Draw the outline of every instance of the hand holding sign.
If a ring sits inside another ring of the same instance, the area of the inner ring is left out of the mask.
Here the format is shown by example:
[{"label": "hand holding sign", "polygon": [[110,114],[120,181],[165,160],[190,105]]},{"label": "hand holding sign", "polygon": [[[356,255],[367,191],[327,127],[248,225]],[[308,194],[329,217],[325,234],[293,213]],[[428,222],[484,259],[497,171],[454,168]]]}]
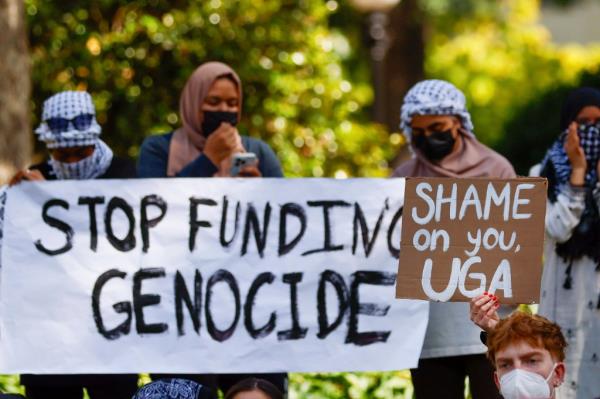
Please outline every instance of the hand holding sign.
[{"label": "hand holding sign", "polygon": [[538,301],[542,253],[546,190],[546,180],[526,178],[508,180],[494,179],[409,178],[406,183],[404,216],[397,288],[397,298],[428,299],[438,301],[466,301],[487,291],[502,298],[504,303],[532,303]]},{"label": "hand holding sign", "polygon": [[485,331],[490,331],[496,326],[500,319],[497,310],[500,305],[498,299],[493,295],[486,292],[483,295],[473,298],[470,303],[470,319],[478,326]]}]

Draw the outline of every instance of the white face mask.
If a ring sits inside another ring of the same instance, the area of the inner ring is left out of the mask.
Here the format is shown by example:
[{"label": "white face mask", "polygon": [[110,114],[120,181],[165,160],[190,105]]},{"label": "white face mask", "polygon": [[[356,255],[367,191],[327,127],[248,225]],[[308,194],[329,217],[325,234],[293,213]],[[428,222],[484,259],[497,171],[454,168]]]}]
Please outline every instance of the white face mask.
[{"label": "white face mask", "polygon": [[551,398],[551,390],[548,383],[554,372],[556,365],[555,363],[549,375],[546,379],[536,373],[517,368],[506,374],[500,380],[500,392],[505,399],[547,399]]}]

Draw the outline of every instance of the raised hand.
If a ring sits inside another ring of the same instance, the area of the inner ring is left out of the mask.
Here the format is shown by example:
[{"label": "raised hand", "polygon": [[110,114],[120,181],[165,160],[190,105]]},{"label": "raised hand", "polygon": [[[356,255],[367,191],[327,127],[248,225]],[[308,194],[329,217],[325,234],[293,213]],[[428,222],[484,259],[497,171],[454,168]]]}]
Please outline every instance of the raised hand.
[{"label": "raised hand", "polygon": [[573,122],[569,125],[567,136],[564,144],[564,148],[572,168],[571,172],[570,181],[571,185],[576,186],[583,186],[585,182],[585,178],[587,167],[587,162],[583,148],[580,146],[579,137],[577,133],[578,128],[577,123]]},{"label": "raised hand", "polygon": [[222,123],[219,128],[212,133],[208,138],[205,144],[203,151],[213,164],[219,167],[223,161],[231,156],[235,153],[244,151],[241,141],[241,138],[236,128],[228,123]]},{"label": "raised hand", "polygon": [[485,331],[489,332],[490,330],[494,329],[499,321],[497,310],[500,306],[497,297],[492,294],[486,292],[483,295],[473,298],[470,303],[470,318],[474,323]]}]

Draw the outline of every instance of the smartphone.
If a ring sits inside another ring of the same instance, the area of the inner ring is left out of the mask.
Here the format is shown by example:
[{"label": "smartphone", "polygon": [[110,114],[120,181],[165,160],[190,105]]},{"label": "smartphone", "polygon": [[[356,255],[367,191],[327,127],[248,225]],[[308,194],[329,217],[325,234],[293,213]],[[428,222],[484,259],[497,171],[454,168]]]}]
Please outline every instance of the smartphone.
[{"label": "smartphone", "polygon": [[232,163],[230,171],[230,175],[234,177],[238,175],[243,168],[247,166],[252,166],[257,164],[257,158],[256,154],[249,152],[244,153],[237,153],[233,156]]}]

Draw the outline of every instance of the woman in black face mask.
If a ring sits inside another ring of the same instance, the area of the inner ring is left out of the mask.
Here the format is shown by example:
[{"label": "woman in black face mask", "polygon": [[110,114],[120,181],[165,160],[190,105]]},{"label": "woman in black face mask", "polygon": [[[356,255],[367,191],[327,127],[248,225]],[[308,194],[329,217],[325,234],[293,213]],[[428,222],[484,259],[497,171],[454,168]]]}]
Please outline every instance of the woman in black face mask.
[{"label": "woman in black face mask", "polygon": [[[466,109],[464,95],[450,83],[438,80],[427,80],[417,84],[406,95],[401,112],[401,127],[410,140],[413,158],[401,165],[394,173],[394,177],[450,177],[454,178],[483,177],[514,178],[516,173],[507,160],[482,144],[475,138],[470,116]],[[486,348],[479,340],[480,330],[468,319],[469,307],[468,303],[437,303],[431,302],[429,320],[418,368],[411,370],[416,399],[443,398],[463,398],[465,377],[469,377],[471,392],[474,399],[500,398],[493,377],[493,369],[485,356]]]},{"label": "woman in black face mask", "polygon": [[180,116],[183,126],[168,134],[148,137],[141,146],[138,164],[138,177],[198,177],[229,176],[232,157],[238,153],[244,152],[255,153],[259,165],[243,168],[238,176],[258,177],[283,177],[280,164],[271,148],[265,143],[259,140],[239,135],[236,126],[240,121],[242,106],[242,84],[235,71],[225,64],[217,62],[208,62],[197,68],[189,78],[181,94],[180,101]]},{"label": "woman in black face mask", "polygon": [[411,123],[412,131],[412,141],[417,149],[422,152],[427,159],[433,162],[438,162],[454,151],[458,146],[460,138],[459,129],[461,125],[457,117],[451,116],[423,115],[414,115]]},{"label": "woman in black face mask", "polygon": [[[280,164],[271,148],[261,140],[239,135],[236,126],[240,122],[242,106],[242,84],[237,74],[227,65],[217,62],[209,62],[198,67],[187,81],[180,98],[180,116],[182,127],[171,133],[146,138],[141,148],[138,163],[138,177],[223,177],[230,176],[231,159],[236,154],[243,152],[255,153],[259,165],[242,168],[237,177],[283,177]],[[153,378],[187,378],[208,387],[215,392],[220,388],[224,391],[230,386],[250,375],[240,374],[205,374],[203,375],[154,375]],[[283,391],[287,385],[287,375],[283,373],[253,375],[268,380]]]}]

